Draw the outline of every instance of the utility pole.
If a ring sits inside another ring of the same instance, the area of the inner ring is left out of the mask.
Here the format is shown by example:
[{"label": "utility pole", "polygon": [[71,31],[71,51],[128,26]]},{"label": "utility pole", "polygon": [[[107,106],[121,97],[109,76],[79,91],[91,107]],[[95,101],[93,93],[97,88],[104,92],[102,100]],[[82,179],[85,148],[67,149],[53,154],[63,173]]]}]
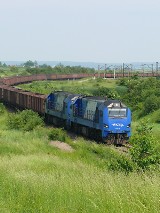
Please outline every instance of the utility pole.
[{"label": "utility pole", "polygon": [[123,72],[123,76],[124,78],[125,74],[124,72],[126,68],[126,72],[128,73],[128,79],[130,77],[130,73],[132,70],[132,64],[124,64],[124,62],[122,68]]},{"label": "utility pole", "polygon": [[104,69],[104,80],[106,77],[106,72],[107,64],[105,64]]},{"label": "utility pole", "polygon": [[98,65],[98,76],[99,78],[100,66],[100,65]]},{"label": "utility pole", "polygon": [[143,77],[144,77],[144,64],[142,64]]},{"label": "utility pole", "polygon": [[105,66],[105,70],[106,72],[107,65],[106,63]]},{"label": "utility pole", "polygon": [[115,67],[114,69],[114,80],[115,78]]},{"label": "utility pole", "polygon": [[124,79],[124,62],[122,66],[123,77]]},{"label": "utility pole", "polygon": [[131,63],[130,65],[130,76],[128,77],[132,76],[133,65]]},{"label": "utility pole", "polygon": [[151,64],[152,71],[152,75],[154,75],[153,68],[153,64]]},{"label": "utility pole", "polygon": [[159,66],[158,68],[158,62],[156,62],[156,73],[158,77]]}]

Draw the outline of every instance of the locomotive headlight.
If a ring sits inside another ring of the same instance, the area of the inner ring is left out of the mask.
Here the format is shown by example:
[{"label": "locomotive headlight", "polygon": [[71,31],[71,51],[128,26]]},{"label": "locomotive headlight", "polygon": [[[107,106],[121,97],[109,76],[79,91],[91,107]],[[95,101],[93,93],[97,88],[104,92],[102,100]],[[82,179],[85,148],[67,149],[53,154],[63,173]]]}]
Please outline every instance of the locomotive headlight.
[{"label": "locomotive headlight", "polygon": [[104,126],[105,128],[109,128],[109,127],[106,123]]},{"label": "locomotive headlight", "polygon": [[129,124],[128,123],[127,128],[130,128],[131,126],[131,124]]}]

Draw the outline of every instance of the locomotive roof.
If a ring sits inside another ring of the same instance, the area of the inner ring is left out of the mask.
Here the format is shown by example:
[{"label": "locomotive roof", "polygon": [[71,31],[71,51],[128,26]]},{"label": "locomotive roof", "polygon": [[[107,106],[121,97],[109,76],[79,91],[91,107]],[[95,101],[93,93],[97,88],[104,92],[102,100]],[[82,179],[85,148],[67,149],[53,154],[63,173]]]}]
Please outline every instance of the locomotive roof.
[{"label": "locomotive roof", "polygon": [[[71,101],[72,99],[75,100],[75,98],[77,98],[83,95],[79,94],[75,94],[70,92],[63,91],[59,90],[61,91],[54,91],[50,94],[60,94],[64,95],[66,100],[70,99]],[[49,96],[48,95],[48,97],[49,97]]]},{"label": "locomotive roof", "polygon": [[111,99],[108,99],[107,102],[106,100],[104,104],[108,107],[126,107],[126,105],[125,105],[119,100],[113,99],[115,100]]},{"label": "locomotive roof", "polygon": [[83,98],[88,99],[94,100],[97,101],[106,101],[107,100],[107,96],[105,99],[105,97],[95,96],[83,96]]},{"label": "locomotive roof", "polygon": [[[96,102],[104,103],[104,105],[109,107],[118,106],[119,105],[119,107],[126,107],[120,100],[114,99],[107,99],[107,96],[106,98],[104,97],[97,96],[99,97],[95,96],[86,96],[85,98],[85,96],[82,98],[89,100],[98,101]],[[117,103],[118,105],[116,105]]]},{"label": "locomotive roof", "polygon": [[67,98],[68,100],[68,98],[72,100],[73,99],[76,97],[78,98],[79,97],[83,99],[97,101],[95,102],[103,103],[105,106],[110,107],[126,107],[120,100],[114,99],[107,99],[107,97],[95,96],[84,96],[80,94],[76,94],[69,92],[63,91],[59,90],[61,91],[53,91],[52,94],[62,94],[66,96]]}]

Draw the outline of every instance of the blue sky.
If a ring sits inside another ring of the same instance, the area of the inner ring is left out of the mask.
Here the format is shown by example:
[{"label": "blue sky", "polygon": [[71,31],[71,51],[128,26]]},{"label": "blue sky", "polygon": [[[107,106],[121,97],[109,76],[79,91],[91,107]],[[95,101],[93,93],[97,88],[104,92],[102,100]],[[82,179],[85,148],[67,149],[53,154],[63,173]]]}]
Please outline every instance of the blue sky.
[{"label": "blue sky", "polygon": [[0,61],[11,60],[25,61],[30,59],[40,61],[63,61],[96,62],[112,63],[117,62],[148,62],[160,60],[160,0],[114,0],[110,1],[106,0],[45,0],[6,0],[1,2],[0,9]]}]

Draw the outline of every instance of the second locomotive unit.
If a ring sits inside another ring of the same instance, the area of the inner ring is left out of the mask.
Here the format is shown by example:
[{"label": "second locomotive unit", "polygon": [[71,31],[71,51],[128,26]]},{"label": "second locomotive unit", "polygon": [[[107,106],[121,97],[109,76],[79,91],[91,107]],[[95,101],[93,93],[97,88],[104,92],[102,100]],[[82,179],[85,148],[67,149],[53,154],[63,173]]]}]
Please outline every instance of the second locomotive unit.
[{"label": "second locomotive unit", "polygon": [[129,108],[125,106],[122,102],[118,100],[106,99],[102,97],[88,96],[79,95],[61,91],[57,91],[52,93],[46,98],[45,105],[45,116],[48,121],[53,124],[65,127],[68,129],[73,129],[77,133],[83,134],[85,136],[90,137],[96,140],[102,140],[110,144],[123,144],[128,140],[131,135],[131,112]]}]

